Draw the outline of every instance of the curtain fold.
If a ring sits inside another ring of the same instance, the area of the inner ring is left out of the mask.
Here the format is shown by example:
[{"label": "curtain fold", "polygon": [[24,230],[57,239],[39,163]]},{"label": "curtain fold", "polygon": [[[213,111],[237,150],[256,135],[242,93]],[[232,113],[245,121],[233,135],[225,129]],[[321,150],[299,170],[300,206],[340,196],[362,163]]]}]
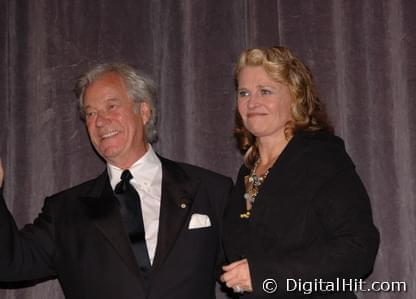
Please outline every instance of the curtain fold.
[{"label": "curtain fold", "polygon": [[[414,298],[416,294],[416,277],[414,269],[416,262],[416,139],[415,124],[416,106],[414,98],[416,91],[416,2],[409,0],[343,0],[339,1],[323,0],[164,1],[160,0],[144,1],[123,0],[117,1],[52,1],[48,0],[28,1],[0,1],[0,155],[6,167],[5,195],[7,203],[20,226],[33,220],[41,209],[44,197],[94,177],[104,169],[104,164],[95,154],[88,140],[85,128],[79,117],[77,103],[72,91],[77,76],[98,62],[127,62],[148,74],[157,82],[159,89],[159,121],[160,139],[156,146],[157,151],[166,157],[199,165],[235,178],[241,159],[232,135],[235,105],[233,67],[240,52],[247,47],[282,45],[289,47],[311,68],[337,134],[343,138],[370,195],[375,221],[381,233],[381,244],[374,271],[367,281],[407,281],[408,293],[358,293],[359,298]],[[57,281],[49,281],[27,288],[25,284],[0,284],[0,298],[64,298]],[[218,299],[227,297],[218,290]]]}]

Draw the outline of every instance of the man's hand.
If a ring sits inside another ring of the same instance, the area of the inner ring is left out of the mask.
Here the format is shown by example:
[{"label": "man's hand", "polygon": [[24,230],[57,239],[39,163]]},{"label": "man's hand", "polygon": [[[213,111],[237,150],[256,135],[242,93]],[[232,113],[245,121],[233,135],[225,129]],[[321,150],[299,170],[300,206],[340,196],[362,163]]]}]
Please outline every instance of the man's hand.
[{"label": "man's hand", "polygon": [[4,172],[1,158],[0,161],[0,188],[2,187],[4,178]]}]

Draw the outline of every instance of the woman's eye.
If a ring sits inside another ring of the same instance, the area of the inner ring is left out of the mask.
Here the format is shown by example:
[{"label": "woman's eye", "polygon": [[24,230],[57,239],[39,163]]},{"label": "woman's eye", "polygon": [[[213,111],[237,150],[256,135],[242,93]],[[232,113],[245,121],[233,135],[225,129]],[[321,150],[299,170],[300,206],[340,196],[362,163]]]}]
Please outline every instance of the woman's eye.
[{"label": "woman's eye", "polygon": [[266,95],[271,94],[271,91],[267,89],[261,89],[261,93],[262,95]]},{"label": "woman's eye", "polygon": [[238,92],[239,97],[245,97],[249,95],[248,91],[245,91],[243,90]]}]

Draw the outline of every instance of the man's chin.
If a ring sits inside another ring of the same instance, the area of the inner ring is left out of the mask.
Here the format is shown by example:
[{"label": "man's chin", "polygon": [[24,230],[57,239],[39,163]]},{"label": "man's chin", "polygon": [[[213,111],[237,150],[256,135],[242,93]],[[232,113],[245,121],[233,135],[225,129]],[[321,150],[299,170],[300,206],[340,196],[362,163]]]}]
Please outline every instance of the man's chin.
[{"label": "man's chin", "polygon": [[99,150],[98,152],[102,158],[109,162],[114,161],[120,153],[120,149],[116,148],[107,148],[103,150]]}]

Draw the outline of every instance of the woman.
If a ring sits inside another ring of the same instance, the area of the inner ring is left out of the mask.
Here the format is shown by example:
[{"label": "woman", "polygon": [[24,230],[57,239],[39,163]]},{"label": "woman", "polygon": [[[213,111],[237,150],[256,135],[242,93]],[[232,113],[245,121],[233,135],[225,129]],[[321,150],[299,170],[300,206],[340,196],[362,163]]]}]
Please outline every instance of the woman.
[{"label": "woman", "polygon": [[[244,298],[282,297],[301,298],[308,294],[314,298],[354,298],[354,279],[364,277],[371,272],[379,243],[379,234],[373,223],[369,199],[340,138],[334,136],[318,97],[311,73],[304,64],[283,46],[263,49],[250,49],[242,52],[236,69],[237,99],[236,136],[244,154],[244,163],[239,172],[235,188],[225,213],[224,228],[224,245],[230,264],[223,267],[224,271],[221,280],[236,293],[244,293]],[[346,283],[343,293],[342,285],[337,289],[335,283],[337,278]]]}]

